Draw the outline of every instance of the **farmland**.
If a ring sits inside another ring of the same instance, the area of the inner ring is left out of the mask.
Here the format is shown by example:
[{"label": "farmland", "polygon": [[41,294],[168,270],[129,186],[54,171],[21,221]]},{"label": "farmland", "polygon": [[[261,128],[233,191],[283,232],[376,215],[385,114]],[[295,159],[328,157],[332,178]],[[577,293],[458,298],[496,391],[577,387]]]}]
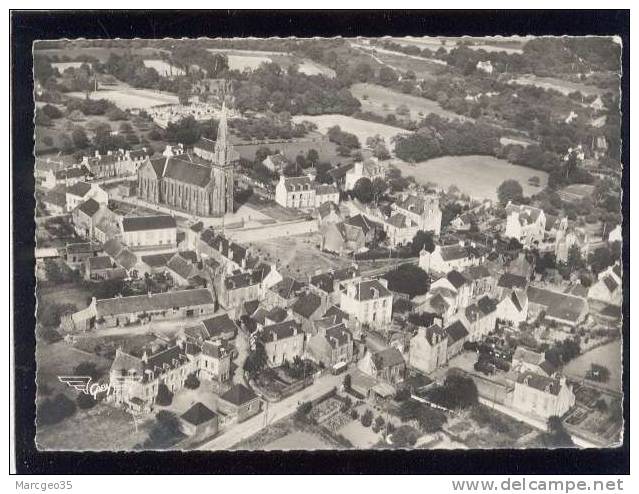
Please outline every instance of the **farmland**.
[{"label": "farmland", "polygon": [[248,50],[218,49],[208,49],[208,51],[215,53],[223,53],[227,56],[230,69],[242,71],[247,70],[253,70],[259,67],[260,64],[266,62],[272,62],[276,63],[282,67],[287,68],[292,65],[297,65],[299,72],[309,75],[318,75],[322,74],[329,77],[335,77],[335,72],[331,69],[321,65],[311,60],[297,57],[289,53],[283,52]]},{"label": "farmland", "polygon": [[411,120],[419,120],[430,113],[434,113],[439,115],[444,118],[451,119],[473,120],[466,117],[462,116],[442,108],[437,102],[424,98],[401,93],[392,90],[378,85],[366,83],[359,83],[351,86],[351,93],[361,101],[363,111],[369,111],[384,116],[396,112],[397,107],[404,105],[409,109]]},{"label": "farmland", "polygon": [[[178,99],[177,95],[169,93],[142,89],[137,89],[126,87],[113,90],[101,90],[90,94],[93,99],[106,99],[113,102],[122,110],[138,108],[141,109],[147,109],[156,106],[168,104],[178,104]],[[84,94],[77,92],[68,93],[69,97],[84,98]]]},{"label": "farmland", "polygon": [[546,89],[552,89],[560,92],[565,95],[578,91],[587,96],[603,94],[604,90],[598,87],[551,77],[541,77],[529,74],[512,79],[510,82],[522,85],[529,85]]},{"label": "farmland", "polygon": [[[426,184],[430,182],[446,189],[454,184],[463,192],[476,199],[497,199],[496,189],[507,177],[519,181],[523,189],[525,196],[536,193],[546,186],[548,175],[544,172],[521,166],[511,164],[505,160],[489,156],[470,155],[472,156],[447,156],[433,159],[411,165],[396,159],[394,165],[401,171],[404,176],[413,176],[418,183]],[[534,176],[540,177],[540,187],[534,187],[528,184],[528,179]]]},{"label": "farmland", "polygon": [[309,121],[316,124],[320,132],[326,133],[329,128],[338,125],[342,130],[353,134],[357,136],[361,144],[365,146],[366,138],[377,135],[382,136],[389,145],[392,138],[398,134],[407,133],[409,132],[400,128],[382,124],[358,119],[349,116],[341,115],[325,115],[311,116],[299,115],[293,117],[293,122]]},{"label": "farmland", "polygon": [[90,57],[95,58],[102,62],[106,62],[111,53],[121,55],[129,51],[137,55],[143,56],[146,58],[159,58],[159,54],[164,50],[145,47],[138,48],[106,47],[94,47],[68,46],[63,49],[59,48],[38,49],[36,44],[33,52],[37,55],[48,56],[55,60],[66,61],[72,61],[78,57]]},{"label": "farmland", "polygon": [[146,67],[154,68],[160,76],[177,76],[184,75],[184,70],[174,66],[168,63],[163,60],[157,59],[148,59],[143,61]]}]

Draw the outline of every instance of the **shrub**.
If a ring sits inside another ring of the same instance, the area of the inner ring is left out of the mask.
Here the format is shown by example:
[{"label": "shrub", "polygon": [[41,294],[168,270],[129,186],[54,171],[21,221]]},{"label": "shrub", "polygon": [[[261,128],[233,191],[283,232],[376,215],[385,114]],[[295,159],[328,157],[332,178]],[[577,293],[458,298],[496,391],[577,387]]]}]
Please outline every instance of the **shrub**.
[{"label": "shrub", "polygon": [[373,417],[373,415],[371,411],[367,409],[361,417],[360,420],[363,426],[366,427],[370,427],[372,423]]},{"label": "shrub", "polygon": [[77,409],[76,404],[66,396],[62,394],[58,394],[53,398],[43,400],[38,407],[37,412],[37,423],[41,425],[51,425],[56,424],[73,415]]},{"label": "shrub", "polygon": [[84,393],[80,393],[76,399],[77,407],[84,410],[94,407],[97,401],[91,395]]},{"label": "shrub", "polygon": [[90,376],[94,381],[99,379],[102,374],[97,368],[95,363],[87,361],[84,361],[74,367],[73,371],[74,375],[81,376]]},{"label": "shrub", "polygon": [[163,382],[158,387],[158,391],[155,402],[161,406],[170,406],[172,402],[173,398],[173,394]]},{"label": "shrub", "polygon": [[185,381],[185,387],[188,389],[194,390],[199,388],[200,384],[199,380],[194,373],[190,373]]}]

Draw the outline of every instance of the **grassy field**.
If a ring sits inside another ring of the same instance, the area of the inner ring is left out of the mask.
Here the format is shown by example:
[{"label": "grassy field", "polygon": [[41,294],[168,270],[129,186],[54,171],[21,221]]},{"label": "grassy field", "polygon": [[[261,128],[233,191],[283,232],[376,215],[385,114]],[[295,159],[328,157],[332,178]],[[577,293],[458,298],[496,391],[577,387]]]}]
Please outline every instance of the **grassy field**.
[{"label": "grassy field", "polygon": [[[111,101],[123,110],[136,108],[143,109],[147,109],[156,106],[168,104],[178,104],[178,98],[176,94],[149,90],[145,89],[137,89],[126,87],[112,90],[101,90],[91,93],[91,99],[106,99]],[[72,92],[67,95],[78,98],[84,98],[84,93],[76,92]]]},{"label": "grassy field", "polygon": [[[511,164],[504,160],[489,156],[470,155],[472,156],[447,156],[433,159],[411,165],[396,159],[394,165],[401,171],[404,176],[413,176],[418,183],[425,184],[429,182],[434,183],[445,189],[453,185],[457,186],[461,191],[477,199],[497,199],[496,189],[505,179],[516,179],[521,185],[525,195],[530,195],[538,192],[546,186],[548,176],[545,172],[521,166]],[[534,187],[528,184],[528,179],[534,176],[540,177],[540,187]]]},{"label": "grassy field", "polygon": [[540,77],[530,74],[527,75],[520,76],[510,81],[512,83],[516,83],[522,85],[530,85],[546,89],[553,89],[567,95],[573,92],[578,91],[585,95],[601,95],[605,90],[597,87],[556,78],[550,77]]},{"label": "grassy field", "polygon": [[309,75],[317,75],[322,74],[331,77],[335,77],[335,72],[331,69],[308,59],[297,57],[289,53],[282,52],[251,50],[219,49],[208,49],[208,51],[215,53],[223,53],[227,55],[230,69],[242,71],[247,70],[255,70],[261,63],[268,62],[272,62],[276,63],[282,67],[287,69],[290,65],[297,64],[300,72]]},{"label": "grassy field", "polygon": [[300,115],[292,117],[294,122],[309,121],[317,124],[319,132],[326,133],[330,127],[337,125],[344,131],[351,133],[357,136],[361,145],[364,146],[368,137],[379,135],[383,137],[389,146],[392,138],[398,134],[408,133],[408,131],[400,128],[374,122],[366,121],[343,115],[325,115],[311,116]]},{"label": "grassy field", "polygon": [[160,59],[148,59],[143,61],[144,65],[147,67],[153,68],[157,71],[160,76],[175,76],[184,75],[184,70],[174,66]]},{"label": "grassy field", "polygon": [[36,55],[43,55],[51,57],[56,57],[61,60],[72,60],[78,56],[90,56],[96,58],[102,62],[106,62],[111,53],[121,55],[128,51],[132,51],[134,54],[150,58],[158,58],[161,50],[150,48],[125,48],[103,47],[93,47],[71,46],[60,48],[38,49],[36,43],[34,51]]},{"label": "grassy field", "polygon": [[257,253],[266,260],[277,262],[279,271],[304,281],[309,274],[314,274],[317,270],[326,271],[332,268],[338,269],[349,265],[350,261],[346,258],[329,255],[320,251],[317,247],[320,241],[319,233],[276,238],[258,242],[249,243]]},{"label": "grassy field", "polygon": [[351,93],[362,103],[362,111],[369,111],[384,116],[391,113],[396,113],[397,107],[403,105],[407,106],[410,112],[410,118],[413,120],[419,120],[430,113],[434,113],[439,115],[444,118],[450,119],[473,120],[441,108],[437,102],[424,98],[401,93],[382,86],[366,83],[359,83],[351,86]]}]

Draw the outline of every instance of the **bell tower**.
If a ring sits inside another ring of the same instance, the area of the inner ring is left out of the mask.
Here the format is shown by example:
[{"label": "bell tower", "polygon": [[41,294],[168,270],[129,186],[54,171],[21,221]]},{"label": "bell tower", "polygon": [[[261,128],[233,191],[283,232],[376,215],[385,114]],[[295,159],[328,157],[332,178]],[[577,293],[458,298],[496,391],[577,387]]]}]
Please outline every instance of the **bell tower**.
[{"label": "bell tower", "polygon": [[212,205],[214,214],[223,214],[233,212],[234,206],[234,174],[233,165],[232,146],[229,139],[226,102],[223,101],[221,113],[214,150],[212,173],[216,190],[214,195],[217,199],[216,204]]}]

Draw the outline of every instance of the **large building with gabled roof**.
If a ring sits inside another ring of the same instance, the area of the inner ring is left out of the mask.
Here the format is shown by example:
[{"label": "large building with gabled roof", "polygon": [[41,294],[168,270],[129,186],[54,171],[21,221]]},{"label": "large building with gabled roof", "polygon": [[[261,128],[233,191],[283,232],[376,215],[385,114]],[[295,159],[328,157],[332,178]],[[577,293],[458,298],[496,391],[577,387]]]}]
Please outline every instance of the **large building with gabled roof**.
[{"label": "large building with gabled roof", "polygon": [[200,216],[221,216],[234,210],[234,178],[233,167],[236,157],[228,140],[228,133],[226,112],[224,106],[218,129],[218,136],[211,153],[182,154],[149,159],[138,169],[138,197],[153,204],[159,204]]}]

